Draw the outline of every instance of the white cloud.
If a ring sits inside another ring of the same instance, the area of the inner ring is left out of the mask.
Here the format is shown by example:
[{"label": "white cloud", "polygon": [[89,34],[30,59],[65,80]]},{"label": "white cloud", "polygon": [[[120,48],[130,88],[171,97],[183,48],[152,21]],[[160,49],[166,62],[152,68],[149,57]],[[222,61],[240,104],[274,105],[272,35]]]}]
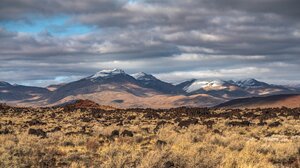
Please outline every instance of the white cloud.
[{"label": "white cloud", "polygon": [[197,79],[241,79],[241,78],[257,76],[258,73],[262,76],[272,71],[270,69],[266,68],[248,67],[244,67],[246,68],[225,69],[213,70],[208,70],[188,71],[177,71],[168,73],[164,73],[156,74],[157,77],[161,79],[165,79],[172,82],[177,82],[185,80],[194,78]]}]

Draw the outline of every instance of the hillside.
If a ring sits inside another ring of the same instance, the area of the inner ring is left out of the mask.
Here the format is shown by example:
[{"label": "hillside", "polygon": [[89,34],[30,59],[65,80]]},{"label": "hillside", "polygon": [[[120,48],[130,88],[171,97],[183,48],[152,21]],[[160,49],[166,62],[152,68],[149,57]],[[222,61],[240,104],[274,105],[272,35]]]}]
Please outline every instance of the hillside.
[{"label": "hillside", "polygon": [[231,100],[227,102],[221,104],[215,107],[228,108],[264,108],[285,107],[293,108],[300,107],[300,95],[290,94],[286,94],[288,95],[275,95],[263,97],[256,97],[237,99]]}]

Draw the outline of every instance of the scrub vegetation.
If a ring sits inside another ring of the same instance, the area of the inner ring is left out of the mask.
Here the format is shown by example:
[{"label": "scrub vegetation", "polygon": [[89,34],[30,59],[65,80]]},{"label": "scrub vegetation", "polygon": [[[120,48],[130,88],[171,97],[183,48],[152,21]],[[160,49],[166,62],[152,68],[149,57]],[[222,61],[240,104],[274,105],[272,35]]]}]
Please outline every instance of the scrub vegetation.
[{"label": "scrub vegetation", "polygon": [[12,107],[2,104],[0,108],[0,167],[69,167],[73,168],[90,167],[102,167],[106,168],[115,167],[119,168],[136,167],[143,168],[156,167],[169,168],[174,167],[191,168],[195,167],[204,168],[226,167],[245,168],[259,167],[263,168],[282,167],[300,168],[300,108],[236,109],[195,108],[151,109],[118,109],[110,108],[70,106],[50,108],[28,108]]}]

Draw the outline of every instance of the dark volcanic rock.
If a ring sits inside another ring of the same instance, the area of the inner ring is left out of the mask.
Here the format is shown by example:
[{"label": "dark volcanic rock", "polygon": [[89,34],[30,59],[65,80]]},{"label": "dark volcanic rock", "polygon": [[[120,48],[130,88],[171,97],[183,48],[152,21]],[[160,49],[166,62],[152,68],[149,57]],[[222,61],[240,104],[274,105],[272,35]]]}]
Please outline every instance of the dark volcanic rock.
[{"label": "dark volcanic rock", "polygon": [[47,135],[47,133],[41,129],[34,129],[30,128],[28,131],[28,134],[39,136],[43,137],[44,139]]},{"label": "dark volcanic rock", "polygon": [[132,131],[126,130],[125,130],[120,134],[123,136],[133,137],[133,135],[134,135]]},{"label": "dark volcanic rock", "polygon": [[32,120],[25,122],[27,123],[31,126],[36,125],[45,125],[47,124],[37,119],[32,119]]},{"label": "dark volcanic rock", "polygon": [[281,125],[283,125],[278,121],[271,123],[267,126],[272,127],[277,127]]},{"label": "dark volcanic rock", "polygon": [[237,126],[241,127],[250,126],[251,124],[251,122],[247,121],[230,121],[232,122],[228,122],[227,125],[230,126]]},{"label": "dark volcanic rock", "polygon": [[113,130],[111,134],[111,138],[118,137],[120,133],[119,132],[118,130]]},{"label": "dark volcanic rock", "polygon": [[189,127],[190,125],[194,125],[198,123],[198,119],[192,119],[194,118],[190,119],[179,122],[178,126],[181,127]]},{"label": "dark volcanic rock", "polygon": [[164,163],[164,168],[171,168],[175,167],[175,165],[172,161],[168,161]]},{"label": "dark volcanic rock", "polygon": [[167,143],[167,142],[161,140],[157,140],[156,145],[158,147],[162,147],[168,144]]},{"label": "dark volcanic rock", "polygon": [[11,134],[13,132],[6,128],[4,130],[0,130],[0,135],[3,134]]}]

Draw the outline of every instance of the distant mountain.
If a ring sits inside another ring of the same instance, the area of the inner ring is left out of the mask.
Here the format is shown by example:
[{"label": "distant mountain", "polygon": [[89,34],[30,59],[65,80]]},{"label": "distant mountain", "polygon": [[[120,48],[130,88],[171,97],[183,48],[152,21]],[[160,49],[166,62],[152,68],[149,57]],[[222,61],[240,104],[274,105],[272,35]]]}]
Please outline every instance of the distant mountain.
[{"label": "distant mountain", "polygon": [[159,92],[161,92],[167,94],[184,94],[184,92],[182,89],[178,88],[175,86],[169,83],[165,82],[162,81],[153,76],[154,75],[143,73],[145,72],[141,72],[137,73],[132,75],[132,76],[141,83],[144,87],[149,88],[150,88]]},{"label": "distant mountain", "polygon": [[283,107],[289,107],[291,108],[300,107],[300,95],[294,94],[287,94],[285,95],[275,95],[262,97],[258,97],[244,98],[231,100],[229,101],[216,106],[216,107],[223,108],[258,108],[256,107],[264,108]]},{"label": "distant mountain", "polygon": [[270,84],[253,79],[249,79],[236,81],[230,80],[214,80],[208,81],[196,79],[189,80],[176,85],[159,80],[153,75],[142,72],[136,74],[130,75],[120,69],[114,69],[110,70],[102,70],[94,74],[82,79],[68,83],[54,85],[50,85],[46,88],[17,85],[12,85],[6,82],[0,82],[0,102],[11,103],[17,104],[21,106],[53,106],[70,102],[77,100],[90,100],[101,105],[114,106],[119,108],[138,107],[166,108],[182,106],[195,106],[199,107],[208,106],[213,106],[234,99],[249,97],[265,96],[279,94],[291,94],[300,93],[300,89],[296,88]]},{"label": "distant mountain", "polygon": [[288,89],[295,91],[300,91],[300,84],[294,84],[290,85],[282,85],[286,88],[290,88]]},{"label": "distant mountain", "polygon": [[218,97],[226,98],[237,97],[245,97],[249,95],[248,93],[238,86],[232,81],[217,80],[209,81],[197,80],[193,79],[195,80],[186,81],[176,86],[180,87],[190,95],[197,94],[206,94]]},{"label": "distant mountain", "polygon": [[252,95],[266,95],[283,94],[292,94],[293,92],[293,91],[286,87],[278,85],[274,85],[268,84],[264,82],[258,81],[254,79],[248,79],[246,80],[242,80],[234,82],[238,85],[238,86],[242,88],[246,91],[250,93]]},{"label": "distant mountain", "polygon": [[[189,106],[204,106],[203,104],[194,100],[196,96],[190,97],[184,95],[185,92],[171,84],[162,81],[149,74],[143,73],[139,73],[132,76],[129,75],[122,70],[118,69],[114,69],[112,70],[102,70],[93,75],[74,82],[68,83],[60,87],[51,94],[46,101],[51,105],[60,104],[74,100],[81,99],[88,99],[102,105],[109,105],[122,108],[129,107],[143,107],[166,108],[188,105]],[[218,103],[222,102],[222,99],[214,98],[211,96],[202,94],[204,95],[196,95],[199,97],[207,97],[206,99],[205,106],[211,106],[217,102]],[[190,103],[185,103],[190,99],[191,99]]]},{"label": "distant mountain", "polygon": [[54,91],[48,99],[49,103],[54,103],[66,97],[70,96],[74,96],[84,94],[91,94],[105,91],[126,92],[136,95],[143,95],[144,93],[144,89],[142,88],[137,80],[131,76],[127,74],[122,70],[118,69],[115,69],[111,70],[104,70],[100,71],[95,74],[77,81],[76,81],[66,84]]},{"label": "distant mountain", "polygon": [[291,90],[294,90],[300,93],[300,83],[299,85],[295,85],[295,87]]},{"label": "distant mountain", "polygon": [[270,85],[264,82],[259,81],[255,79],[248,79],[244,80],[240,80],[233,83],[243,88],[257,88],[266,87],[270,87]]},{"label": "distant mountain", "polygon": [[12,85],[6,82],[0,82],[0,101],[4,102],[11,101],[18,101],[22,100],[33,101],[41,99],[46,97],[50,93],[47,89],[38,87],[27,86],[19,85]]},{"label": "distant mountain", "polygon": [[227,81],[223,80],[215,80],[209,81],[197,80],[193,79],[193,80],[186,81],[177,85],[177,87],[181,88],[189,94],[191,95],[196,94],[207,94],[219,97],[228,98],[235,98],[253,96],[265,95],[280,94],[289,94],[294,93],[294,91],[286,87],[278,85],[271,85],[254,79],[240,80],[236,81],[230,80]]}]

